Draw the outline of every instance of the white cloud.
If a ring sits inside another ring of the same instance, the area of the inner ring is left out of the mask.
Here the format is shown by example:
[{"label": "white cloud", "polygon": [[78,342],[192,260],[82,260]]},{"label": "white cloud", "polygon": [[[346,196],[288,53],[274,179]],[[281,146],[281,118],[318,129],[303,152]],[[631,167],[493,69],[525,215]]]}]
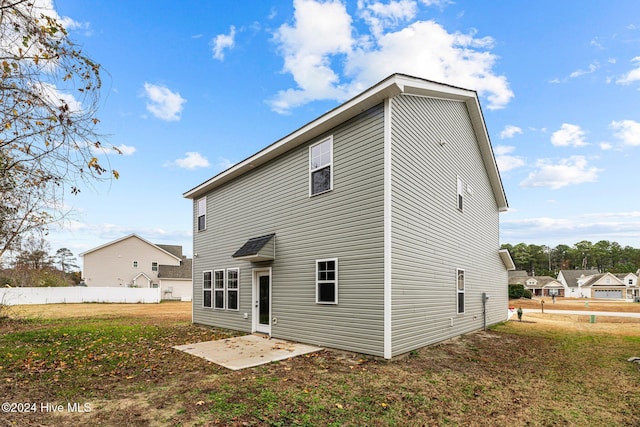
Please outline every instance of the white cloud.
[{"label": "white cloud", "polygon": [[50,17],[58,21],[66,30],[76,30],[80,29],[89,30],[90,24],[86,22],[78,22],[67,16],[60,16],[54,7],[53,0],[37,0],[33,2],[34,8],[33,7],[34,16],[39,17],[40,13]]},{"label": "white cloud", "polygon": [[125,144],[122,144],[118,146],[102,146],[98,149],[93,150],[100,153],[109,154],[119,154],[127,156],[134,154],[137,149],[133,146],[129,146]]},{"label": "white cloud", "polygon": [[178,92],[173,92],[163,85],[156,85],[145,82],[144,87],[145,95],[148,99],[146,106],[147,110],[153,114],[157,118],[166,121],[180,121],[180,115],[183,109],[183,104],[187,102]]},{"label": "white cloud", "polygon": [[624,145],[635,146],[640,146],[640,123],[632,120],[622,120],[620,121],[614,121],[610,123],[610,128],[614,130],[614,134],[617,138],[621,140]]},{"label": "white cloud", "polygon": [[515,219],[505,217],[501,222],[501,241],[513,242],[526,241],[530,243],[538,242],[544,244],[572,244],[583,240],[596,241],[602,240],[617,241],[623,244],[637,244],[640,239],[640,227],[639,212],[620,212],[618,213],[593,213],[568,217],[538,217]]},{"label": "white cloud", "polygon": [[515,136],[517,134],[523,134],[523,132],[521,128],[513,125],[508,125],[501,131],[500,136],[500,138],[503,139],[511,138]]},{"label": "white cloud", "polygon": [[219,157],[218,160],[217,166],[218,170],[223,171],[228,169],[236,164],[237,163],[233,161],[226,158]]},{"label": "white cloud", "polygon": [[369,26],[372,32],[376,38],[382,35],[385,29],[398,27],[398,25],[414,18],[417,12],[417,5],[415,1],[409,0],[400,0],[396,1],[391,1],[387,4],[377,1],[362,1],[359,6],[361,10],[360,15]]},{"label": "white cloud", "polygon": [[494,150],[496,157],[496,161],[500,172],[504,172],[515,169],[521,167],[525,165],[525,161],[522,157],[509,155],[516,149],[512,146],[496,146]]},{"label": "white cloud", "polygon": [[[488,99],[488,109],[503,108],[514,97],[506,78],[495,74],[492,69],[498,57],[489,51],[495,42],[491,37],[476,37],[476,33],[449,33],[445,28],[433,21],[417,21],[405,25],[416,17],[412,8],[415,2],[397,0],[386,4],[373,1],[359,1],[359,16],[369,27],[369,33],[357,34],[353,19],[342,2],[335,0],[323,2],[312,0],[294,0],[295,13],[293,24],[284,24],[275,32],[274,39],[284,60],[283,71],[292,75],[297,87],[281,91],[269,102],[273,110],[284,114],[295,107],[317,100],[344,100],[393,73],[400,72],[475,90]],[[340,75],[344,75],[349,80],[341,81]],[[406,25],[398,30],[388,28]]]},{"label": "white cloud", "polygon": [[563,123],[560,129],[552,134],[551,141],[554,146],[569,146],[578,147],[587,145],[587,144],[584,138],[585,137],[585,133],[579,126],[571,124]]},{"label": "white cloud", "polygon": [[631,62],[636,63],[638,66],[627,73],[621,78],[616,81],[618,84],[622,84],[626,85],[640,80],[640,56],[632,58]]},{"label": "white cloud", "polygon": [[570,158],[561,160],[556,165],[547,160],[539,160],[536,164],[537,170],[529,174],[527,178],[519,184],[522,187],[547,187],[554,190],[570,185],[578,184],[597,181],[598,175],[602,170],[588,165],[587,159],[583,156],[571,156]]},{"label": "white cloud", "polygon": [[455,3],[451,0],[420,0],[420,2],[424,4],[426,6],[438,6],[442,8],[443,7],[447,5]]},{"label": "white cloud", "polygon": [[613,145],[611,143],[605,142],[603,142],[599,144],[600,148],[605,151],[611,150],[613,149]]},{"label": "white cloud", "polygon": [[275,33],[274,38],[279,45],[279,49],[284,58],[284,71],[292,75],[298,88],[278,92],[276,98],[270,102],[273,110],[284,114],[291,109],[315,100],[326,99],[345,100],[348,96],[347,90],[339,85],[339,77],[331,68],[330,56],[351,52],[352,37],[351,32],[351,18],[343,4],[336,0],[332,0],[322,3],[311,0],[295,0],[295,26],[284,24]]},{"label": "white cloud", "polygon": [[598,62],[597,62],[590,64],[587,70],[577,70],[573,72],[569,75],[569,78],[575,78],[588,74],[590,74],[596,71],[600,66]]},{"label": "white cloud", "polygon": [[205,168],[210,166],[208,159],[197,152],[186,152],[184,157],[168,163],[164,166],[169,166],[174,165],[184,169],[193,170],[197,168]]},{"label": "white cloud", "polygon": [[49,103],[49,105],[56,109],[66,104],[69,108],[69,112],[74,113],[78,113],[82,112],[83,108],[82,104],[72,95],[61,91],[54,85],[44,82],[37,82],[34,86],[34,90],[40,93],[40,96]]},{"label": "white cloud", "polygon": [[235,26],[231,26],[230,31],[228,35],[224,34],[217,35],[211,42],[212,47],[213,51],[213,57],[221,61],[224,60],[224,56],[225,50],[233,48],[235,44],[235,40],[236,30]]}]

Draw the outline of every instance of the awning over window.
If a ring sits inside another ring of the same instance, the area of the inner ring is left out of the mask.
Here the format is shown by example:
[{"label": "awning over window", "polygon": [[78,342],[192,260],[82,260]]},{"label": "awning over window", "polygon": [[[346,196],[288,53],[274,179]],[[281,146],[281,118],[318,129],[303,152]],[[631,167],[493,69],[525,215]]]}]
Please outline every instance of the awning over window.
[{"label": "awning over window", "polygon": [[232,255],[233,258],[244,259],[252,262],[269,261],[275,259],[275,233],[249,239],[245,244]]}]

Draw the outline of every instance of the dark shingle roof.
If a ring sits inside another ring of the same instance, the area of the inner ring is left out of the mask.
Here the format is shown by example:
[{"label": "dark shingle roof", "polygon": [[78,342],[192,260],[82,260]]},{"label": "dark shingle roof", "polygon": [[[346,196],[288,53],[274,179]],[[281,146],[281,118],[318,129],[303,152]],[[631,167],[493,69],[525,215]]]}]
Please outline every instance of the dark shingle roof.
[{"label": "dark shingle roof", "polygon": [[563,276],[566,282],[569,287],[578,287],[577,281],[582,275],[587,276],[591,276],[600,272],[597,270],[561,270]]},{"label": "dark shingle roof", "polygon": [[165,279],[169,278],[176,279],[192,279],[192,260],[183,256],[179,266],[165,265],[160,265],[158,269],[158,277]]},{"label": "dark shingle roof", "polygon": [[274,237],[276,233],[267,235],[253,238],[248,240],[245,244],[232,255],[233,258],[239,257],[243,257],[248,256],[257,255],[260,250]]},{"label": "dark shingle roof", "polygon": [[168,245],[156,244],[156,246],[168,252],[173,255],[177,256],[178,258],[182,258],[182,246],[176,245]]}]

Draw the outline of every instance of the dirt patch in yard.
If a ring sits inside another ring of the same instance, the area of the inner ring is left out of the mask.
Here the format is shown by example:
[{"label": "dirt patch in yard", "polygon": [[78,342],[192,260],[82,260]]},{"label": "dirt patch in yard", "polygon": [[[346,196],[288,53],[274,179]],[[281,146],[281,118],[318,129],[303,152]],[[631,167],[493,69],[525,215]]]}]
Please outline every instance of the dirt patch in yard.
[{"label": "dirt patch in yard", "polygon": [[115,425],[146,426],[185,425],[220,426],[282,426],[353,425],[386,426],[392,425],[527,426],[640,425],[640,369],[628,359],[640,352],[640,323],[589,323],[571,315],[525,313],[523,322],[509,321],[483,332],[473,333],[387,361],[347,352],[323,351],[240,371],[232,371],[175,350],[172,346],[231,336],[229,331],[191,325],[190,302],[141,305],[83,304],[25,307],[34,320],[0,322],[0,395],[10,402],[51,402],[62,405],[89,403],[91,411],[54,413],[43,411],[0,414],[0,425],[40,426]]}]

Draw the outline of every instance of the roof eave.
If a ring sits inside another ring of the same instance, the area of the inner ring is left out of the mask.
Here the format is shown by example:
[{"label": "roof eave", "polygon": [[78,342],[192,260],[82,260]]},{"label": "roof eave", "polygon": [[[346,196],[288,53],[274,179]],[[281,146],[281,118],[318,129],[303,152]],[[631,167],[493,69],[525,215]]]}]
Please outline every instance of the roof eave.
[{"label": "roof eave", "polygon": [[401,74],[394,74],[348,101],[253,155],[183,194],[184,198],[195,199],[203,196],[213,189],[269,161],[295,147],[321,135],[349,119],[390,98],[403,93],[407,94],[457,100],[466,103],[493,191],[499,213],[508,210],[508,204],[478,98],[475,91]]},{"label": "roof eave", "polygon": [[403,92],[401,87],[393,76],[376,85],[297,130],[263,149],[255,154],[188,191],[183,194],[184,198],[194,199],[204,195],[214,188],[235,178],[265,163],[297,146],[323,134],[342,123],[376,105],[382,103],[385,99]]}]

